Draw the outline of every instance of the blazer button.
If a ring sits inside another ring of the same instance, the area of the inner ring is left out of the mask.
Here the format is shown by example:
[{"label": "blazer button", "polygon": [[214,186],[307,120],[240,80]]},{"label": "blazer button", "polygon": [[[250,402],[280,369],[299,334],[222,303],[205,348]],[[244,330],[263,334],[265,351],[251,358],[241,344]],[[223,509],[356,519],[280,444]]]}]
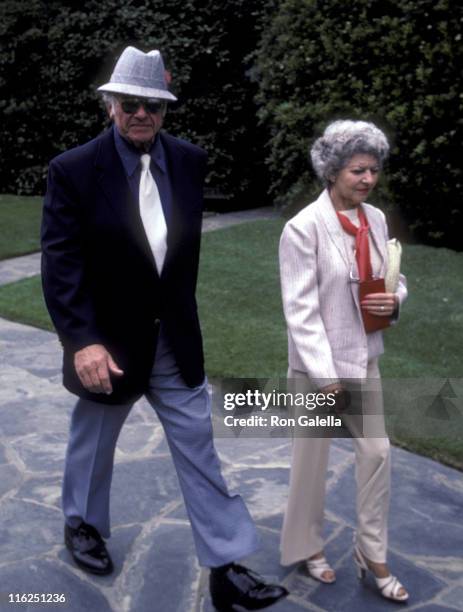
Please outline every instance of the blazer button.
[{"label": "blazer button", "polygon": [[154,322],[155,327],[156,326],[159,326],[161,322],[159,318],[156,318]]}]

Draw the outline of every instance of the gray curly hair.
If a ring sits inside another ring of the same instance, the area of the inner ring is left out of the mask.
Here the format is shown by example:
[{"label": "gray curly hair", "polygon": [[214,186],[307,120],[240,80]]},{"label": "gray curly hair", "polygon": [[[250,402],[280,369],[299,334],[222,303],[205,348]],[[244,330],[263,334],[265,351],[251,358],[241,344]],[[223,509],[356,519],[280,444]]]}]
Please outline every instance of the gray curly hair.
[{"label": "gray curly hair", "polygon": [[376,158],[381,168],[389,152],[389,143],[384,133],[372,123],[363,121],[345,120],[337,120],[328,125],[321,137],[316,140],[310,150],[310,155],[313,167],[319,179],[327,186],[332,182],[331,178],[337,174],[355,154],[368,154]]}]

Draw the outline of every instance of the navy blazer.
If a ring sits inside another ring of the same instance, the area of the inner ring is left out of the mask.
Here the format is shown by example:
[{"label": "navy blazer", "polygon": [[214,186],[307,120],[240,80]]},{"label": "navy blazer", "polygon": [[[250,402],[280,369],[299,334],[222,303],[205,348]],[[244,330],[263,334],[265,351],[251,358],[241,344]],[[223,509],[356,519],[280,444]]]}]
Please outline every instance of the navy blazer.
[{"label": "navy blazer", "polygon": [[[191,387],[201,384],[204,378],[203,351],[195,294],[199,259],[204,183],[207,155],[198,147],[164,132],[158,133],[165,150],[172,189],[172,214],[168,225],[167,252],[161,277],[157,272],[153,256],[142,225],[138,204],[132,194],[110,129],[90,142],[61,154],[50,163],[42,223],[42,284],[46,303],[64,349],[63,368],[63,382],[66,388],[81,397],[111,404],[134,401],[146,391],[154,359],[160,321],[171,344],[181,373],[186,383]],[[85,346],[96,343],[103,344],[126,374],[121,377],[112,377],[113,393],[109,395],[91,393],[83,388],[76,373],[73,362],[74,353]]]}]

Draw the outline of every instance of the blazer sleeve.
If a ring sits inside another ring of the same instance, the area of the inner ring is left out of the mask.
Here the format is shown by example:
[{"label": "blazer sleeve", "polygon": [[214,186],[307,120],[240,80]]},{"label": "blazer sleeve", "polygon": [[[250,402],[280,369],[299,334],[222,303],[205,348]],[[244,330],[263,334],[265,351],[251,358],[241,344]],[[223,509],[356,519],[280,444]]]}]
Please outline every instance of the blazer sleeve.
[{"label": "blazer sleeve", "polygon": [[331,348],[320,312],[317,272],[316,237],[314,231],[312,236],[290,221],[285,227],[280,242],[279,257],[283,307],[289,334],[304,365],[305,371],[318,388],[339,381],[334,362]]},{"label": "blazer sleeve", "polygon": [[75,352],[88,345],[103,342],[97,331],[92,301],[85,283],[82,222],[78,195],[60,162],[56,159],[51,162],[48,175],[47,190],[44,202],[41,232],[42,256],[42,283],[45,300],[51,317],[63,346]]}]

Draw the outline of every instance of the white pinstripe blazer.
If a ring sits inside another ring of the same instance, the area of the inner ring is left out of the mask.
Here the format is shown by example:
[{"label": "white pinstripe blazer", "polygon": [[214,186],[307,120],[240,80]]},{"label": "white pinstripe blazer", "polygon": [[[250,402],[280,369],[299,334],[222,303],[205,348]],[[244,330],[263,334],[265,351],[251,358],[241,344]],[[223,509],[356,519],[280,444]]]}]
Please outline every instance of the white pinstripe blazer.
[{"label": "white pinstripe blazer", "polygon": [[[281,238],[279,255],[283,305],[288,331],[288,362],[292,369],[305,372],[319,388],[342,378],[365,378],[368,360],[378,356],[384,351],[382,332],[365,333],[361,315],[358,292],[358,284],[350,281],[350,275],[352,256],[348,253],[341,226],[327,190],[324,190],[317,200],[303,209],[285,225]],[[384,214],[379,209],[368,204],[363,204],[370,227],[371,237],[381,256],[381,278],[385,275],[387,267],[386,245],[388,233]],[[405,277],[401,274],[397,293],[400,305],[405,299],[407,294]]]}]

